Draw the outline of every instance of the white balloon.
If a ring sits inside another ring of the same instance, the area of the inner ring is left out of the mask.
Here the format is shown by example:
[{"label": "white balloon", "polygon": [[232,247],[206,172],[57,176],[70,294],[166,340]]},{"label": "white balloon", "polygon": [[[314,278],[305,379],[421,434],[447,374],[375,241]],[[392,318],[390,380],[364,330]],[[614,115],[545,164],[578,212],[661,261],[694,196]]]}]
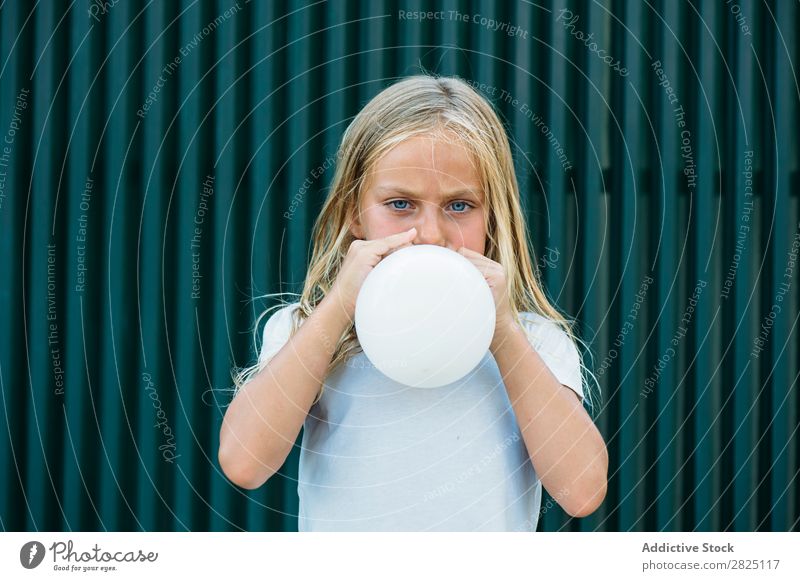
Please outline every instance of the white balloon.
[{"label": "white balloon", "polygon": [[412,387],[431,388],[450,384],[464,377],[478,365],[488,351],[495,329],[495,306],[491,290],[481,272],[466,258],[457,252],[435,245],[413,245],[395,251],[381,260],[366,278],[358,295],[355,312],[355,325],[357,337],[366,356],[377,369],[393,380]]}]

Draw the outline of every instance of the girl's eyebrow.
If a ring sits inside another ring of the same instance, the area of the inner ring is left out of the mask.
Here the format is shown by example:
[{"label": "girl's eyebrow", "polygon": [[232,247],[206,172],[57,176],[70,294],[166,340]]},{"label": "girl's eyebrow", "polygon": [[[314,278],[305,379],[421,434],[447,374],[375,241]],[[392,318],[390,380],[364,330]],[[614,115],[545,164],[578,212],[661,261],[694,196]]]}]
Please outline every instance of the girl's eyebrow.
[{"label": "girl's eyebrow", "polygon": [[[469,188],[467,189],[462,189],[446,192],[442,195],[442,199],[450,199],[462,197],[472,197],[479,202],[482,198],[482,191]],[[420,194],[399,186],[386,185],[388,186],[378,186],[376,189],[386,192],[390,192],[397,193],[411,197],[420,197]]]}]

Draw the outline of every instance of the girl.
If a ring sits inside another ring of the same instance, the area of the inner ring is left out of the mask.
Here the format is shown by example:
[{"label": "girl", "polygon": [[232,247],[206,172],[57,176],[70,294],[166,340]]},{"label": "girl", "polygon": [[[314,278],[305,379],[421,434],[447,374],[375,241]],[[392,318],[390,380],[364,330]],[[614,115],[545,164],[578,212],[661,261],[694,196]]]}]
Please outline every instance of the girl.
[{"label": "girl", "polygon": [[[606,493],[608,459],[604,441],[583,406],[582,362],[569,324],[548,301],[533,268],[510,148],[503,126],[490,104],[460,78],[413,76],[386,88],[365,106],[344,133],[330,193],[315,224],[313,253],[300,301],[284,306],[266,322],[258,364],[235,375],[236,393],[224,417],[220,437],[219,461],[225,474],[238,486],[255,490],[281,468],[303,426],[298,482],[300,531],[486,531],[537,530],[542,484],[570,516],[587,516],[599,506]],[[489,351],[476,369],[461,381],[435,389],[415,389],[396,383],[371,366],[359,346],[353,325],[357,294],[368,273],[387,255],[410,244],[436,244],[460,253],[478,268],[491,287],[496,307],[496,329]]]}]

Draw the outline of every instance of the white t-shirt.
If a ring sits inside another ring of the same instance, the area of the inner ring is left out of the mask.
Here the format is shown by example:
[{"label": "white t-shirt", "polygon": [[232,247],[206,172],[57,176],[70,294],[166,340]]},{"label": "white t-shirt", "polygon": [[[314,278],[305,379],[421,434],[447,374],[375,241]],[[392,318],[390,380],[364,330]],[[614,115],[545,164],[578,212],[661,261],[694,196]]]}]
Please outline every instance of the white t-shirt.
[{"label": "white t-shirt", "polygon": [[[326,379],[321,400],[312,406],[304,424],[298,476],[298,531],[536,531],[541,501],[541,484],[531,462],[494,357],[489,350],[477,368],[460,381],[439,388],[423,389],[401,385],[376,370],[362,351],[332,372]],[[523,313],[519,319],[530,341],[556,378],[583,398],[578,350],[566,334],[553,321],[534,313]],[[259,362],[268,361],[288,340],[294,303],[275,312],[265,326]]]}]

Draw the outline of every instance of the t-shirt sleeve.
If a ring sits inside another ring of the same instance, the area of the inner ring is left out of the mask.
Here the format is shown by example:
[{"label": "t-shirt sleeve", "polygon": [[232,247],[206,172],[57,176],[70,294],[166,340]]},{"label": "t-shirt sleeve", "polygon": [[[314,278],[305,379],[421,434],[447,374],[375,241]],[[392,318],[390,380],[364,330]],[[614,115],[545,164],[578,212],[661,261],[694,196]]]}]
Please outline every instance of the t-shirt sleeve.
[{"label": "t-shirt sleeve", "polygon": [[258,365],[264,365],[289,341],[292,325],[292,313],[298,305],[293,304],[281,308],[274,312],[268,320],[264,328],[262,342],[258,360]]},{"label": "t-shirt sleeve", "polygon": [[574,343],[563,329],[550,319],[535,315],[527,314],[521,317],[521,322],[532,345],[559,382],[575,391],[582,401],[584,397],[581,372],[580,355]]}]

